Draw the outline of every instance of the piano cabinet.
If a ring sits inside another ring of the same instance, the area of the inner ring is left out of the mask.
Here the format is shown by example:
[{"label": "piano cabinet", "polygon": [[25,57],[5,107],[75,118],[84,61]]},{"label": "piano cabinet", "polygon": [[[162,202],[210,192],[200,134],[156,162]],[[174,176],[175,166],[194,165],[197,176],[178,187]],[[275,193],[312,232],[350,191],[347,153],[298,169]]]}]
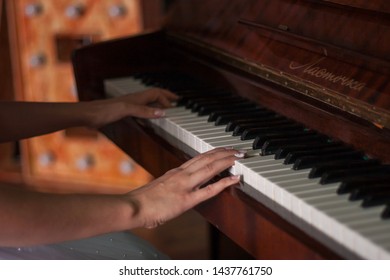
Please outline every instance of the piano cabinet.
[{"label": "piano cabinet", "polygon": [[[320,30],[316,39],[287,31],[294,26],[307,35],[313,34],[310,25],[293,21],[295,14],[304,14],[308,11],[318,14],[322,8],[324,19],[330,19],[337,13],[344,17],[351,16],[350,29],[354,21],[373,19],[376,13],[379,17],[376,21],[385,33],[390,31],[384,27],[388,22],[387,11],[378,9],[385,1],[378,1],[378,6],[365,4],[361,1],[290,1],[286,0],[270,1],[229,1],[217,0],[201,7],[194,1],[175,1],[164,30],[96,44],[79,49],[73,54],[73,64],[80,100],[90,100],[107,98],[103,82],[108,79],[131,76],[141,73],[165,72],[176,71],[230,91],[310,128],[349,145],[385,163],[390,163],[389,143],[388,100],[382,89],[389,89],[389,84],[381,79],[389,74],[388,57],[381,60],[374,56],[375,46],[370,45],[366,51],[364,39],[359,38],[352,50],[348,45],[356,38],[343,38],[344,27],[339,35],[335,30],[335,39],[331,42],[324,40],[327,31]],[[243,192],[237,187],[232,187],[195,208],[209,222],[257,259],[324,259],[359,258],[359,256],[340,250],[303,230],[298,221],[287,221],[274,207],[273,202],[263,198],[255,199]],[[190,155],[155,132],[148,121],[133,119],[125,119],[102,128],[102,132],[154,176],[159,176],[189,159]],[[314,57],[327,62],[326,66],[350,73],[353,78],[367,84],[367,93],[360,96],[351,89],[343,89],[325,79],[320,80],[310,77],[310,69],[294,76],[284,71],[292,64],[288,60],[289,54],[296,60],[307,61]],[[255,14],[264,5],[264,9],[276,9],[278,5],[289,5],[295,9],[284,20],[292,20],[288,25],[279,24],[271,28],[264,23],[274,20],[270,15]],[[377,80],[369,81],[375,74],[381,65]],[[378,56],[384,55],[382,46],[378,46]],[[279,60],[272,57],[270,51],[274,51]],[[257,16],[256,21],[243,19]],[[373,93],[375,98],[368,98]],[[281,50],[287,53],[276,53]]]},{"label": "piano cabinet", "polygon": [[[287,222],[267,208],[235,188],[231,188],[215,198],[200,205],[196,209],[205,219],[256,258],[265,259],[330,259],[339,258],[339,256],[322,245],[297,228]],[[164,62],[163,53],[155,50],[163,50],[161,43],[158,39],[162,34],[154,33],[143,36],[106,43],[100,43],[90,48],[82,49],[75,53],[74,60],[75,71],[81,76],[76,76],[81,100],[88,100],[105,97],[102,81],[109,78],[133,75],[138,72],[159,71],[170,71],[174,63],[168,58],[169,63]],[[168,143],[139,120],[126,119],[102,128],[103,133],[155,177],[160,176],[169,170],[178,166],[190,158],[190,157]],[[182,67],[188,66],[187,59],[178,57],[174,60],[184,62]],[[98,75],[100,79],[83,79],[84,76]],[[202,65],[198,65],[200,73],[205,73]],[[84,52],[93,53],[89,62],[89,55],[82,54]],[[211,72],[208,77],[217,76]],[[109,48],[111,56],[106,55]],[[138,46],[143,47],[135,51]],[[193,64],[190,69],[195,69]]]}]

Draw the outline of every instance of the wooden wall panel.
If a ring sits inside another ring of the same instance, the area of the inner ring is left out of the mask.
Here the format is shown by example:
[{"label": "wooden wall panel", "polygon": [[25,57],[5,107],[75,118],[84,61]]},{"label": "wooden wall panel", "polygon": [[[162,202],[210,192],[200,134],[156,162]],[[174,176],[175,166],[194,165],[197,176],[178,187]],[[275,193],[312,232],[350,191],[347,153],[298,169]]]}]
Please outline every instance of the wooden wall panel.
[{"label": "wooden wall panel", "polygon": [[[8,38],[8,28],[4,10],[3,9],[3,1],[0,1],[0,100],[13,100],[13,87],[11,71],[11,66],[9,45]],[[20,165],[18,154],[18,142],[14,143],[6,143],[0,144],[0,180],[6,180],[14,182],[21,182]]]},{"label": "wooden wall panel", "polygon": [[[76,47],[94,42],[130,35],[145,31],[145,28],[155,28],[161,18],[162,6],[158,0],[143,1],[139,0],[107,0],[103,1],[91,0],[74,1],[70,0],[8,0],[6,4],[10,27],[16,99],[28,101],[71,102],[77,101],[77,94],[70,61],[71,51]],[[52,186],[59,186],[55,191],[68,191],[62,187],[68,183],[75,183],[83,187],[76,189],[69,187],[73,191],[91,191],[91,186],[101,186],[94,191],[122,192],[144,184],[150,180],[151,176],[101,134],[79,128],[55,133],[22,141],[22,163],[24,179],[35,188],[53,191]],[[154,21],[144,21],[144,13],[154,12]],[[144,2],[150,2],[146,6]]]}]

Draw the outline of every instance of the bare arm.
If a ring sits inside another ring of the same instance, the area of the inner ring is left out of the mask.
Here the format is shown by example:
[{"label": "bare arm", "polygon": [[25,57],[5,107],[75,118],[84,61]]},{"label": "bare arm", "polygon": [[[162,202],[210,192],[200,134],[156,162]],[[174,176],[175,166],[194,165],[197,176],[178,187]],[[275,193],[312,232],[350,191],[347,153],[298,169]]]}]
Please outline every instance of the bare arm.
[{"label": "bare arm", "polygon": [[68,103],[25,102],[0,102],[0,142],[12,141],[44,134],[68,128],[77,126],[100,127],[128,116],[133,116],[147,118],[157,118],[164,115],[162,108],[170,107],[171,102],[177,99],[177,96],[167,91],[159,89],[153,89],[147,91],[129,95],[123,97],[111,99],[88,102]]},{"label": "bare arm", "polygon": [[176,217],[199,203],[216,195],[226,188],[238,182],[239,178],[235,176],[224,178],[203,188],[199,188],[216,175],[234,164],[235,160],[242,158],[243,154],[231,149],[219,148],[198,156],[139,189],[123,195],[64,195],[36,193],[0,187],[0,246],[25,246],[79,239],[113,231],[118,231],[140,227],[154,227]]},{"label": "bare arm", "polygon": [[46,194],[19,190],[12,188],[0,187],[0,224],[2,229],[0,232],[0,246],[24,246],[48,243],[52,243],[82,238],[113,231],[117,231],[126,229],[134,214],[133,212],[135,208],[120,196],[108,195],[68,195]]}]

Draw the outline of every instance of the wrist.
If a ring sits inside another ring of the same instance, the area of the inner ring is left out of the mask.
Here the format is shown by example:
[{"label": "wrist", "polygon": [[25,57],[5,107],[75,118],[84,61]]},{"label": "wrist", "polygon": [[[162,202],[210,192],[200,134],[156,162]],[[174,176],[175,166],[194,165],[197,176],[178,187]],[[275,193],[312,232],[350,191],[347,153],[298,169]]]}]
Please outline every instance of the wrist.
[{"label": "wrist", "polygon": [[124,215],[124,219],[125,229],[129,230],[132,229],[143,227],[144,224],[142,220],[142,202],[128,194],[125,194],[123,198],[124,203],[125,201],[124,211],[122,212]]},{"label": "wrist", "polygon": [[120,118],[119,114],[123,111],[122,104],[118,102],[110,102],[110,100],[95,100],[97,101],[84,102],[80,102],[79,105],[80,111],[81,109],[80,115],[82,118],[83,125],[88,127],[95,128],[99,128],[116,120]]}]

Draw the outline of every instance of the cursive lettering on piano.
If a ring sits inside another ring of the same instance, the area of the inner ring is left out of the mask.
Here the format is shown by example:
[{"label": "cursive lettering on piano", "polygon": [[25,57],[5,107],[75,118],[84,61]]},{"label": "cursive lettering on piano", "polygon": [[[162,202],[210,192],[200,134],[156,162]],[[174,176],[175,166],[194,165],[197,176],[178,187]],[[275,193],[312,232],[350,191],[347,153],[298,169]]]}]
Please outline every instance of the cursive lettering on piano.
[{"label": "cursive lettering on piano", "polygon": [[317,78],[323,79],[331,82],[336,84],[340,84],[353,90],[360,91],[366,86],[366,83],[359,82],[352,78],[347,76],[342,75],[338,75],[331,72],[326,68],[318,66],[325,58],[323,57],[318,60],[310,62],[306,64],[302,65],[296,62],[292,61],[288,67],[292,70],[302,70],[303,73],[308,74]]}]

